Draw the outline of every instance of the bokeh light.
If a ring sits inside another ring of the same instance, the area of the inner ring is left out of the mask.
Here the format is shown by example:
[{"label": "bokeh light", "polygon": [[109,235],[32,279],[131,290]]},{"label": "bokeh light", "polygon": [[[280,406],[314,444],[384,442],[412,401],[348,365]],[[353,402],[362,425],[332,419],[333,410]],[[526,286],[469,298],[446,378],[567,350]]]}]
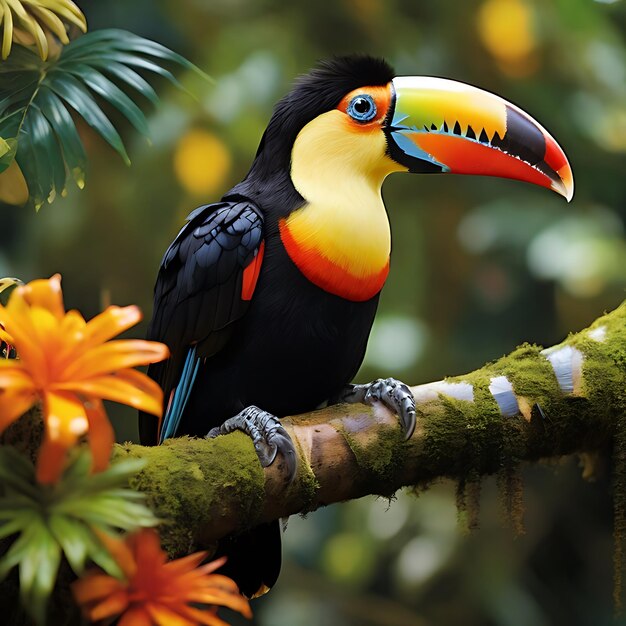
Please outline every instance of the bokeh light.
[{"label": "bokeh light", "polygon": [[178,141],[174,155],[174,168],[177,179],[188,193],[198,196],[215,194],[222,189],[231,167],[231,158],[230,153],[224,142],[213,133],[200,129],[191,129]]},{"label": "bokeh light", "polygon": [[537,67],[537,58],[535,54],[537,45],[534,17],[532,6],[525,0],[486,0],[479,8],[476,20],[479,35],[484,46],[493,56],[503,72],[515,76],[524,76],[534,71]]}]

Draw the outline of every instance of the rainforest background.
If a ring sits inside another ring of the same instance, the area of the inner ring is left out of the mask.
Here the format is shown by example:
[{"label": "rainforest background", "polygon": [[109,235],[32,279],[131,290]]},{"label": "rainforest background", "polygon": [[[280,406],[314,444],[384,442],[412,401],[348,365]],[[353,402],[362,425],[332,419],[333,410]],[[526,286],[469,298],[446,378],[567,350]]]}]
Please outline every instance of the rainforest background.
[{"label": "rainforest background", "polygon": [[[626,41],[626,2],[622,0],[437,0],[338,0],[331,2],[260,0],[149,0],[80,2],[91,30],[116,26],[153,39],[186,56],[215,80],[210,84],[191,72],[179,76],[193,97],[163,81],[158,88],[164,102],[150,114],[151,144],[135,135],[115,110],[106,110],[126,133],[132,165],[130,169],[86,124],[79,127],[90,157],[86,187],[39,210],[0,204],[0,276],[18,276],[25,281],[62,272],[66,304],[91,317],[109,303],[137,303],[150,316],[152,288],[162,254],[193,207],[215,201],[246,173],[275,102],[288,90],[293,79],[323,57],[357,51],[384,56],[400,74],[436,75],[472,83],[515,102],[548,128],[569,155],[577,189],[571,205],[544,190],[512,181],[460,176],[389,177],[383,190],[393,230],[392,267],[359,381],[393,375],[414,384],[469,371],[527,341],[550,346],[622,302],[626,280]],[[456,520],[455,485],[446,482],[418,495],[400,492],[393,501],[367,498],[291,519],[284,540],[284,569],[276,589],[253,605],[256,624],[264,626],[443,626],[614,625],[612,596],[612,506],[608,473],[601,471],[594,483],[583,482],[576,458],[524,469],[524,534],[517,536],[501,511],[497,479],[482,481],[478,528],[466,533],[467,519]],[[137,439],[136,416],[131,409],[110,407],[119,441]]]}]

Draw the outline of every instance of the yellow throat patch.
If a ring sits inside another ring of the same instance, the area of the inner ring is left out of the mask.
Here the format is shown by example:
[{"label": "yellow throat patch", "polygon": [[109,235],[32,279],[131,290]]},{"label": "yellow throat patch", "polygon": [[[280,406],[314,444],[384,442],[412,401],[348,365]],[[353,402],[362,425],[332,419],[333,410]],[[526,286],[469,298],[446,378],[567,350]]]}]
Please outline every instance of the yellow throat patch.
[{"label": "yellow throat patch", "polygon": [[352,301],[365,301],[376,295],[382,288],[388,273],[391,244],[390,226],[381,195],[381,185],[387,174],[403,169],[385,154],[386,142],[381,126],[382,119],[366,125],[357,125],[339,108],[319,115],[307,124],[298,134],[292,150],[291,177],[295,187],[307,204],[280,221],[281,238],[290,257],[307,279],[326,291]]}]

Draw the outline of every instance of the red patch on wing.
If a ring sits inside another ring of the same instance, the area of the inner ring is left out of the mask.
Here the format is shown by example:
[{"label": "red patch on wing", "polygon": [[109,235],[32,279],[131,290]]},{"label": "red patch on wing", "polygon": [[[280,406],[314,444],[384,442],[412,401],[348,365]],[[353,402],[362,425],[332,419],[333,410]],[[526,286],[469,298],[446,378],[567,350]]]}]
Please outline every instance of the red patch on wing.
[{"label": "red patch on wing", "polygon": [[415,134],[414,139],[422,149],[431,155],[439,162],[449,167],[451,173],[469,174],[495,176],[520,180],[546,187],[551,189],[552,183],[550,178],[530,165],[497,149],[453,135],[423,134]]},{"label": "red patch on wing", "polygon": [[243,272],[243,277],[241,295],[242,300],[247,301],[251,300],[258,280],[264,254],[265,241],[262,241],[260,245],[257,253],[253,260],[246,267]]},{"label": "red patch on wing", "polygon": [[381,291],[389,271],[389,260],[382,269],[369,275],[362,277],[355,276],[326,257],[314,248],[307,248],[303,246],[293,237],[285,220],[281,219],[279,224],[281,239],[290,258],[308,280],[325,291],[351,301],[360,302],[369,300]]}]

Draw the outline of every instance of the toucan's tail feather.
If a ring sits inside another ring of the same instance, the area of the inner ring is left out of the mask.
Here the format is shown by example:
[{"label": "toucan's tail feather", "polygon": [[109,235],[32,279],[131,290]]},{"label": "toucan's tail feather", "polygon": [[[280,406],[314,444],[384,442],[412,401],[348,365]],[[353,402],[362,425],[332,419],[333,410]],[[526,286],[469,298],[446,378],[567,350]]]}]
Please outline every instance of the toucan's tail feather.
[{"label": "toucan's tail feather", "polygon": [[233,579],[237,584],[241,592],[249,598],[257,597],[267,592],[275,583],[279,576],[281,565],[281,532],[279,522],[273,521],[254,528],[239,535],[221,540],[216,557],[226,555],[228,560],[219,572]]},{"label": "toucan's tail feather", "polygon": [[188,351],[178,385],[175,388],[171,393],[170,399],[163,419],[159,436],[159,444],[168,438],[173,437],[176,433],[198,372],[200,362],[200,358],[196,356],[196,347],[194,346]]}]

